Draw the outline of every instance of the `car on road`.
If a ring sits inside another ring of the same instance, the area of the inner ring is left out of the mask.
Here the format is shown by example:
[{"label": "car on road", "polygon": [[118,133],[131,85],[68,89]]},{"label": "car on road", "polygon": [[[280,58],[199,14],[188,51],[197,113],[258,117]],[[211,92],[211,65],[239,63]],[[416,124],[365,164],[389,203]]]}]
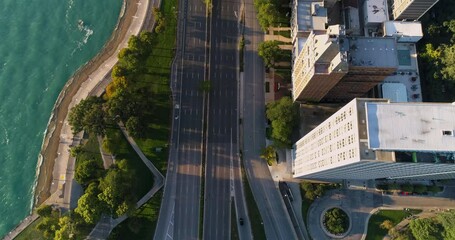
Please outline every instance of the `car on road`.
[{"label": "car on road", "polygon": [[240,225],[244,225],[244,219],[243,218],[239,218],[239,221]]}]

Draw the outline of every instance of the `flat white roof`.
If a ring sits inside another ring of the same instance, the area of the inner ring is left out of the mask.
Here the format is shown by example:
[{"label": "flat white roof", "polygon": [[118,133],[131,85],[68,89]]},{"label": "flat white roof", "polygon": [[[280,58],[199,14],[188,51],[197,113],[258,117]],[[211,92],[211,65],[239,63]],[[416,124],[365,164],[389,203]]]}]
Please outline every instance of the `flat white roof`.
[{"label": "flat white roof", "polygon": [[382,84],[382,97],[386,99],[390,99],[393,102],[408,102],[406,86],[404,84],[400,83],[386,83]]},{"label": "flat white roof", "polygon": [[455,151],[455,121],[455,105],[448,103],[366,103],[367,124],[369,148],[373,149],[388,150],[417,151],[433,152],[436,151],[442,152]]},{"label": "flat white roof", "polygon": [[387,10],[385,0],[365,0],[365,9],[364,7],[367,23],[381,23],[387,21]]},{"label": "flat white roof", "polygon": [[386,36],[401,35],[406,36],[423,37],[422,27],[420,22],[415,22],[393,21],[386,21],[388,22],[384,22],[384,32]]}]

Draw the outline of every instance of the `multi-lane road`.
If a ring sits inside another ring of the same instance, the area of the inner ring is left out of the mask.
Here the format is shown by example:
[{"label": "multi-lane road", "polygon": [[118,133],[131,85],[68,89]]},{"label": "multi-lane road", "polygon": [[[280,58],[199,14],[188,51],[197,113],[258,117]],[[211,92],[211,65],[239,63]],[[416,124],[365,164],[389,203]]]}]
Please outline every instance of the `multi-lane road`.
[{"label": "multi-lane road", "polygon": [[[239,53],[238,48],[240,20],[240,0],[213,0],[208,30],[210,46],[209,53],[209,79],[211,86],[207,100],[207,112],[208,116],[207,127],[207,143],[206,152],[204,218],[203,239],[231,239],[231,221],[237,221],[241,239],[251,239],[251,229],[245,205],[241,178],[240,161],[238,154],[238,74],[238,59]],[[231,207],[235,207],[236,216],[231,216]],[[239,218],[244,218],[242,226],[239,222]]]},{"label": "multi-lane road", "polygon": [[[242,110],[244,121],[244,146],[245,166],[251,182],[253,192],[261,212],[268,239],[296,239],[288,217],[278,192],[263,161],[258,158],[260,149],[264,145],[263,66],[257,55],[257,43],[262,40],[251,0],[241,8],[242,0],[213,0],[208,18],[204,1],[200,0],[182,0],[179,4],[179,19],[176,57],[172,66],[173,114],[173,127],[167,176],[163,199],[155,235],[155,239],[231,239],[231,223],[237,222],[241,239],[252,239],[251,226],[250,221],[259,221],[249,219],[245,202],[241,177],[239,150],[239,120]],[[241,9],[247,9],[245,27],[246,37],[250,44],[246,46],[245,61],[245,80],[239,84],[238,65],[238,47]],[[210,90],[203,92],[201,88],[203,81],[210,81]],[[242,86],[244,95],[239,95],[239,86]],[[239,218],[244,218],[243,225],[240,225]],[[240,106],[238,99],[243,99]],[[235,212],[235,219],[231,212]]]},{"label": "multi-lane road", "polygon": [[205,72],[206,46],[206,10],[204,2],[200,0],[179,1],[179,14],[177,48],[176,57],[173,64],[171,80],[174,107],[173,112],[173,129],[171,137],[171,145],[167,175],[163,199],[155,235],[155,239],[198,239],[199,235],[201,186],[202,156],[204,107],[205,98],[199,88],[204,80]]}]

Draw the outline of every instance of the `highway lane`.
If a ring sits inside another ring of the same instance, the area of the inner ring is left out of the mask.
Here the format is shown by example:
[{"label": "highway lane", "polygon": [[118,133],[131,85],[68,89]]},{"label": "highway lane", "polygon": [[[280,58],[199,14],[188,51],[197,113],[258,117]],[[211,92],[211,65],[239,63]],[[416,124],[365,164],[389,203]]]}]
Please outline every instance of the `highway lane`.
[{"label": "highway lane", "polygon": [[[204,221],[203,239],[231,239],[231,203],[234,197],[234,161],[238,162],[237,127],[238,120],[237,111],[238,88],[237,75],[237,41],[239,36],[238,29],[238,23],[236,15],[239,11],[240,5],[239,0],[214,0],[211,15],[209,80],[211,84],[208,100],[207,144],[206,161]],[[236,197],[243,197],[242,195]]]},{"label": "highway lane", "polygon": [[263,221],[267,239],[297,239],[296,235],[280,194],[273,181],[265,161],[259,158],[260,152],[265,145],[265,123],[264,90],[264,66],[257,53],[258,44],[263,40],[263,32],[259,26],[256,17],[256,12],[253,4],[253,0],[245,0],[245,39],[246,43],[244,61],[244,76],[241,82],[242,91],[243,129],[243,152],[245,169],[258,207]]},{"label": "highway lane", "polygon": [[203,1],[197,0],[179,1],[179,22],[176,57],[172,69],[171,84],[173,92],[174,107],[173,114],[173,126],[167,176],[163,199],[154,239],[198,239],[199,231],[199,220],[201,184],[202,142],[203,137],[202,133],[203,105],[204,98],[199,88],[204,78],[205,46],[205,6]]}]

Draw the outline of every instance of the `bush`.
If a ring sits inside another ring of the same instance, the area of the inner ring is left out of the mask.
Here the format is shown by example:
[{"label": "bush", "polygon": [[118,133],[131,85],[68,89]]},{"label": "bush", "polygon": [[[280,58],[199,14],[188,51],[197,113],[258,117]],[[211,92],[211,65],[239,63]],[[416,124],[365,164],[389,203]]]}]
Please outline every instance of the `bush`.
[{"label": "bush", "polygon": [[437,193],[442,191],[441,187],[433,185],[432,186],[428,186],[427,189],[427,191],[434,193]]},{"label": "bush", "polygon": [[51,216],[52,212],[52,207],[49,205],[41,205],[41,206],[37,208],[37,214],[42,217],[47,217]]},{"label": "bush", "polygon": [[413,192],[414,190],[413,184],[412,186],[410,183],[406,183],[402,185],[401,186],[401,190],[405,192]]},{"label": "bush", "polygon": [[419,193],[419,194],[423,193],[427,191],[427,186],[421,184],[417,184],[415,185],[414,186],[414,192]]},{"label": "bush", "polygon": [[325,228],[331,233],[334,234],[342,234],[346,232],[348,230],[349,226],[349,218],[348,216],[342,209],[338,208],[333,208],[329,210],[324,214],[324,220],[323,220]]}]

